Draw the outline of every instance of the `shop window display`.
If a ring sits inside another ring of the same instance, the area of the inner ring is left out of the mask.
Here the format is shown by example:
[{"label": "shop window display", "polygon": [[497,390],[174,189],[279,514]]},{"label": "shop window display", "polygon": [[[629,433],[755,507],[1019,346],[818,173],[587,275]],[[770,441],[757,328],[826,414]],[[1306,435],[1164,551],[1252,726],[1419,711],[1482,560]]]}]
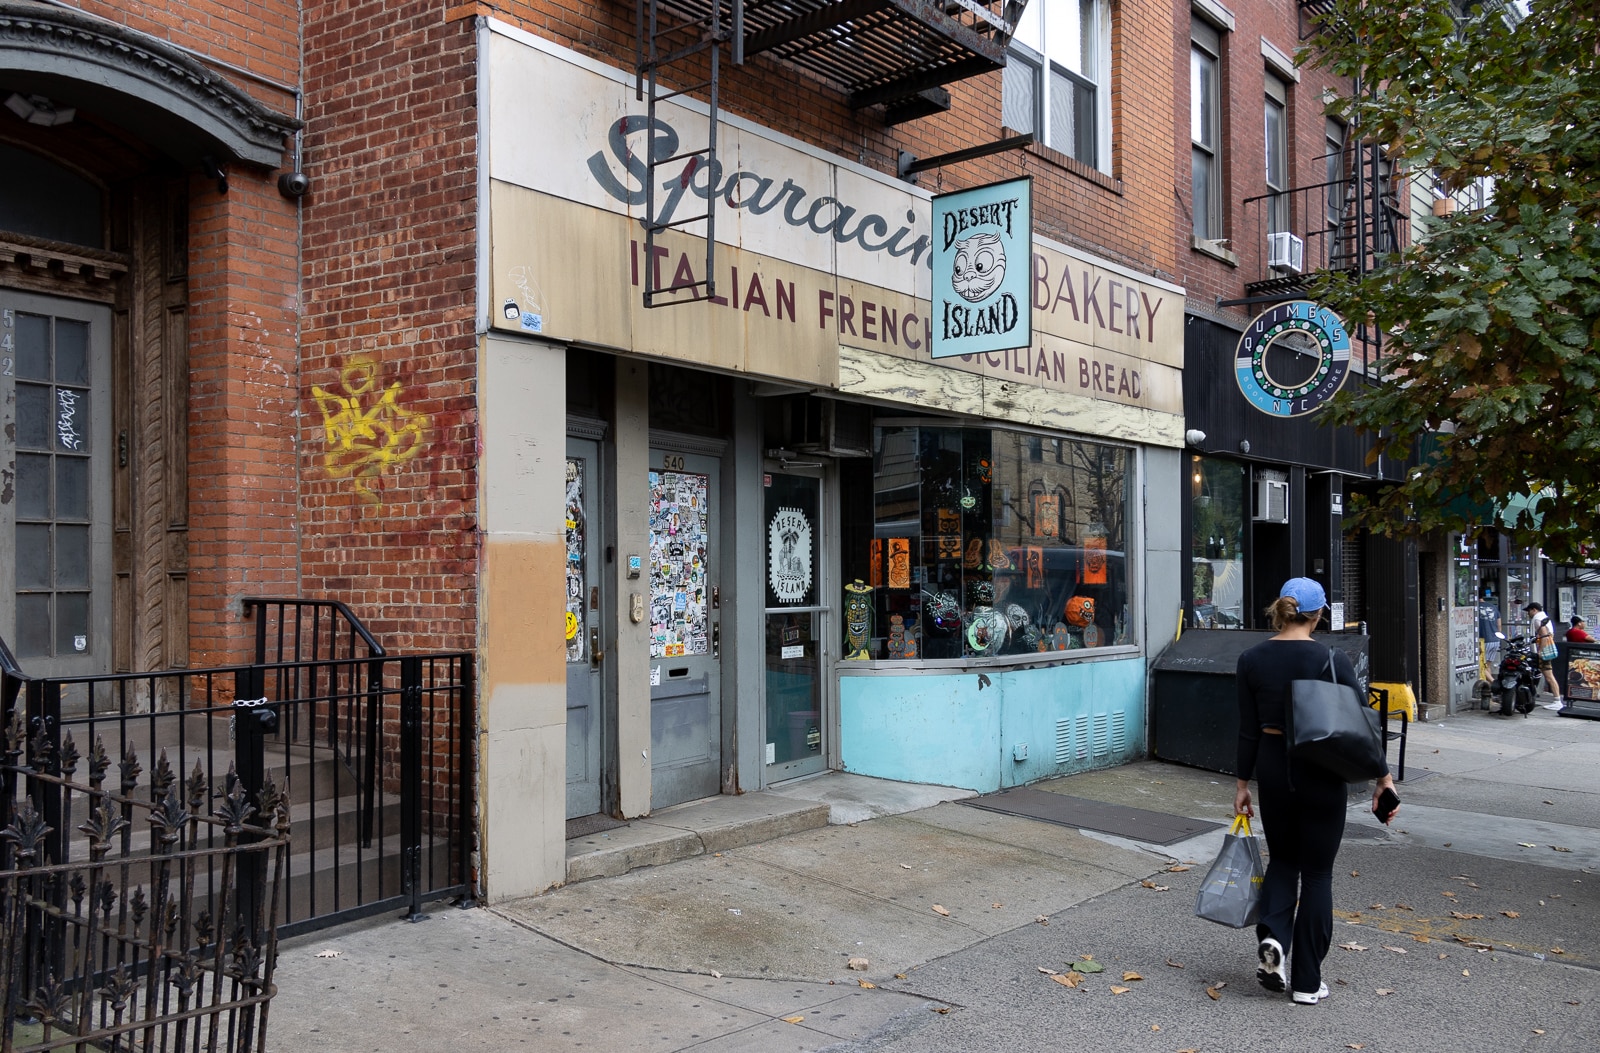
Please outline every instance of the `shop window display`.
[{"label": "shop window display", "polygon": [[867,565],[848,574],[863,577],[872,598],[871,658],[894,660],[1031,656],[1132,643],[1125,547],[1126,512],[1132,454],[1125,448],[1006,430],[908,424],[876,427],[874,436],[872,536],[862,555]]}]

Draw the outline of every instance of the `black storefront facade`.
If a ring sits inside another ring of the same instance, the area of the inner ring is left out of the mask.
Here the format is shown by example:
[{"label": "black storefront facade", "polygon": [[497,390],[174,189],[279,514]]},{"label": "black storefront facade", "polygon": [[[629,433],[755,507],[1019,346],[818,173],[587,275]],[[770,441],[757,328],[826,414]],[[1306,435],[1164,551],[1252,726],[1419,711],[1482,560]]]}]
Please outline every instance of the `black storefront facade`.
[{"label": "black storefront facade", "polygon": [[[1351,428],[1323,427],[1316,395],[1295,406],[1293,414],[1244,390],[1238,366],[1250,371],[1250,354],[1240,358],[1245,325],[1189,311],[1185,320],[1184,398],[1187,433],[1181,498],[1184,568],[1180,665],[1199,670],[1213,650],[1225,676],[1239,648],[1234,632],[1269,629],[1264,612],[1287,577],[1304,576],[1320,581],[1329,597],[1330,617],[1323,629],[1365,636],[1367,680],[1407,684],[1423,695],[1419,607],[1418,547],[1414,540],[1384,538],[1347,526],[1345,514],[1357,496],[1399,481],[1404,463],[1387,458],[1367,463],[1368,443]],[[1161,758],[1224,771],[1231,763],[1231,742],[1211,741],[1234,726],[1231,712],[1198,712],[1198,708],[1231,707],[1231,689],[1196,692],[1179,676],[1156,682],[1152,700],[1153,750]],[[1319,363],[1328,364],[1326,344],[1319,350],[1315,332],[1259,341],[1268,350],[1254,360],[1290,389],[1315,382]],[[1342,386],[1365,383],[1371,349],[1354,338]],[[1308,304],[1302,311],[1315,318],[1317,306]]]}]

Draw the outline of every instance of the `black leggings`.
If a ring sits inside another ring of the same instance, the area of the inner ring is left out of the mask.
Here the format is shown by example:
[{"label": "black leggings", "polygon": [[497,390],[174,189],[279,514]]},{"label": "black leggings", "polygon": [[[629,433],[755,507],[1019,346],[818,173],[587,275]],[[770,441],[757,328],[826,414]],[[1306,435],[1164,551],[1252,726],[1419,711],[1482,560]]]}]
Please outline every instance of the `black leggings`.
[{"label": "black leggings", "polygon": [[1257,939],[1276,938],[1292,962],[1290,980],[1293,991],[1315,993],[1321,984],[1321,965],[1332,941],[1332,870],[1342,838],[1347,804],[1347,786],[1343,781],[1307,764],[1295,765],[1290,790],[1285,738],[1281,735],[1263,735],[1257,763],[1260,811],[1269,855],[1257,928]]}]

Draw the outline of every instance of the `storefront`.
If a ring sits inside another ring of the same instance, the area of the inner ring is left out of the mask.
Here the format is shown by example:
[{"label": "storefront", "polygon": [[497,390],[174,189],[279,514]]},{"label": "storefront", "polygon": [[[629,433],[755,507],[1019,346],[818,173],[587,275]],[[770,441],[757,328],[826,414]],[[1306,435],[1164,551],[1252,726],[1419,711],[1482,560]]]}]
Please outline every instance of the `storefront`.
[{"label": "storefront", "polygon": [[1179,542],[1172,502],[1182,437],[1182,289],[1040,238],[1032,244],[1033,345],[1024,349],[932,361],[930,194],[738,118],[719,122],[717,165],[682,164],[656,191],[658,220],[717,212],[711,289],[656,296],[667,305],[645,309],[642,290],[706,280],[705,221],[691,221],[645,245],[644,149],[672,156],[706,137],[707,114],[695,104],[662,106],[650,137],[628,73],[498,24],[486,30],[489,333],[483,347],[485,609],[513,624],[527,597],[564,587],[565,707],[516,674],[515,641],[486,633],[487,771],[505,771],[537,753],[545,789],[564,771],[566,814],[638,814],[717,792],[740,792],[828,768],[987,790],[1143,754],[1147,641],[1171,632]]}]

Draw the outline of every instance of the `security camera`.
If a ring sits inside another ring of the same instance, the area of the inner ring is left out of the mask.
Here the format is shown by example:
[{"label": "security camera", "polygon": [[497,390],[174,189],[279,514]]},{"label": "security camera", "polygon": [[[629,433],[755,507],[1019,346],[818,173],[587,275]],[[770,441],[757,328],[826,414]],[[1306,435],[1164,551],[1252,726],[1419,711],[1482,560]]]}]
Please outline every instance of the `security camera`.
[{"label": "security camera", "polygon": [[309,192],[310,186],[309,178],[302,172],[294,171],[281,174],[277,183],[280,192],[285,198],[296,199],[301,198]]},{"label": "security camera", "polygon": [[1207,436],[1204,431],[1197,429],[1188,429],[1185,434],[1185,439],[1188,444],[1192,446],[1198,446],[1205,441]]}]

